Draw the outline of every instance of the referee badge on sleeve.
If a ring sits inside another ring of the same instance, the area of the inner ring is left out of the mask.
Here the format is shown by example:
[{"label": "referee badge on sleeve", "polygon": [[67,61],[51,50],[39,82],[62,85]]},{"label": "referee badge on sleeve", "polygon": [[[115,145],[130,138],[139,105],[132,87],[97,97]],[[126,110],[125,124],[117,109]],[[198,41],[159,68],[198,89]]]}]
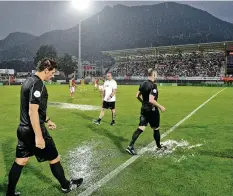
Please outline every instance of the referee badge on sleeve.
[{"label": "referee badge on sleeve", "polygon": [[158,91],[155,89],[153,89],[153,93],[156,93]]},{"label": "referee badge on sleeve", "polygon": [[38,98],[42,95],[41,94],[40,91],[35,91],[34,94],[35,97]]}]

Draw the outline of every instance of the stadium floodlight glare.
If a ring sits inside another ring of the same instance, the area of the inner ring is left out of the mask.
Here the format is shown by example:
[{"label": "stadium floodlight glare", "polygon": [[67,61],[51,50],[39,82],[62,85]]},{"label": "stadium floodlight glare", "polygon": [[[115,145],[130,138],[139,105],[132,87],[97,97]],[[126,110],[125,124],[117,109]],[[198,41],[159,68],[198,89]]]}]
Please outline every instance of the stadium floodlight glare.
[{"label": "stadium floodlight glare", "polygon": [[72,0],[72,3],[73,7],[79,11],[83,11],[87,9],[89,7],[90,1],[91,0]]},{"label": "stadium floodlight glare", "polygon": [[[80,12],[82,12],[88,9],[90,2],[90,0],[72,0],[71,2],[73,7],[79,11]],[[78,67],[78,76],[80,80],[83,76],[83,73],[81,57],[81,26],[82,22],[80,18],[79,25],[79,50]]]}]

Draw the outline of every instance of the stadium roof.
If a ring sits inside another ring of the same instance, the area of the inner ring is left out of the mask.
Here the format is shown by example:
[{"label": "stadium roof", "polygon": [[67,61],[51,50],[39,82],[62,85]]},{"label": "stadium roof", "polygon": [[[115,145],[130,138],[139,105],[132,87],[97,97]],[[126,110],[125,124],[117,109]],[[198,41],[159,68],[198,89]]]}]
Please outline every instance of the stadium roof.
[{"label": "stadium roof", "polygon": [[144,55],[145,54],[149,55],[169,53],[176,53],[180,50],[181,52],[185,52],[204,51],[223,51],[228,48],[233,47],[233,41],[226,41],[224,42],[215,42],[205,43],[195,44],[179,45],[163,46],[146,48],[142,48],[128,49],[120,50],[106,51],[102,51],[103,54],[115,57],[120,56],[140,55]]}]

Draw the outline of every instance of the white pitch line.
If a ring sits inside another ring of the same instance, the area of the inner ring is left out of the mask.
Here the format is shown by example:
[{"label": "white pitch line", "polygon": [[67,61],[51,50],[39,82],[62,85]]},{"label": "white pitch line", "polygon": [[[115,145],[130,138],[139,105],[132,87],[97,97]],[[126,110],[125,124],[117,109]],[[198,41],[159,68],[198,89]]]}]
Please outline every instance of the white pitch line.
[{"label": "white pitch line", "polygon": [[[78,195],[79,196],[88,196],[90,195],[99,188],[117,175],[123,170],[130,165],[136,160],[143,154],[147,151],[147,149],[153,146],[154,146],[154,141],[147,146],[141,149],[136,156],[133,156],[125,162],[119,166],[111,172],[105,176],[100,180],[94,184]],[[214,95],[207,100],[189,114],[183,119],[180,121],[167,131],[161,135],[161,139],[165,137],[173,131],[180,125],[194,114],[207,103],[224,90],[227,88],[224,88]]]}]

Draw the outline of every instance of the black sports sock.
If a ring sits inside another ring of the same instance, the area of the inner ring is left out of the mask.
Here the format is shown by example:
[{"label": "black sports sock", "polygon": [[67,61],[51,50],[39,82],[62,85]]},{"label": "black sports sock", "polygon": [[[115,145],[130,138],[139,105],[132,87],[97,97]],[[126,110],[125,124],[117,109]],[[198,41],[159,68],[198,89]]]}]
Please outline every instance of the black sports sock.
[{"label": "black sports sock", "polygon": [[136,142],[137,139],[143,131],[142,130],[138,128],[133,134],[132,137],[132,139],[129,145],[131,147],[133,147],[135,142]]},{"label": "black sports sock", "polygon": [[70,183],[65,177],[64,170],[61,164],[59,163],[61,162],[58,162],[54,164],[50,164],[50,167],[52,172],[54,176],[59,182],[62,188],[67,189],[69,188]]},{"label": "black sports sock", "polygon": [[100,122],[101,121],[101,117],[100,119],[99,117],[97,121]]},{"label": "black sports sock", "polygon": [[160,139],[160,134],[159,130],[154,130],[154,134],[153,134],[156,144],[158,148],[161,148]]},{"label": "black sports sock", "polygon": [[115,124],[116,113],[113,113],[112,111],[112,122],[114,122]]},{"label": "black sports sock", "polygon": [[22,166],[18,164],[15,161],[14,164],[13,164],[11,169],[9,173],[8,182],[7,195],[14,195],[15,193],[16,185],[20,177],[22,170],[24,166]]}]

